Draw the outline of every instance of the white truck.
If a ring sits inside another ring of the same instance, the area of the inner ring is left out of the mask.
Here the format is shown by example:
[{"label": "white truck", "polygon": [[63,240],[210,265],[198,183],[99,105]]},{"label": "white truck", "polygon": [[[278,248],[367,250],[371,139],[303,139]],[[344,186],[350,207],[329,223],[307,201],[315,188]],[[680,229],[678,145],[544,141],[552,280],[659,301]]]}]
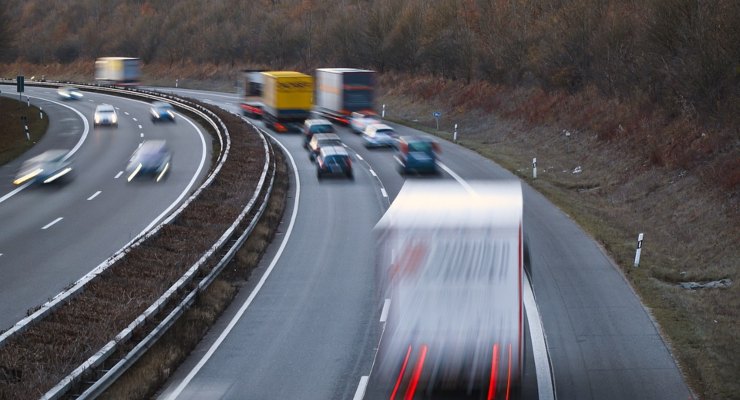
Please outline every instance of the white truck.
[{"label": "white truck", "polygon": [[522,193],[519,181],[474,182],[464,186],[454,181],[434,182],[407,181],[396,198],[375,228],[377,243],[377,274],[383,301],[388,304],[386,325],[380,342],[375,371],[391,397],[414,398],[414,391],[456,390],[506,399],[518,391],[523,365],[522,276],[523,272]]},{"label": "white truck", "polygon": [[122,85],[138,85],[140,80],[141,70],[141,61],[139,58],[127,57],[101,57],[96,60],[95,65],[95,74],[94,78],[96,82],[103,84]]},{"label": "white truck", "polygon": [[316,90],[314,112],[333,121],[344,125],[348,124],[352,112],[372,112],[374,101],[375,72],[371,70],[348,68],[318,68],[315,74]]}]

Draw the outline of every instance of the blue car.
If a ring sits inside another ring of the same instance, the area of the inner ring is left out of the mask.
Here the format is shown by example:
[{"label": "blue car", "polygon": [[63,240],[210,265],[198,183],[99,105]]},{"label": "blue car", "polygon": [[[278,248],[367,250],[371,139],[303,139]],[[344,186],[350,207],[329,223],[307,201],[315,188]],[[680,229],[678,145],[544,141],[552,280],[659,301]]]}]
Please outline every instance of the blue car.
[{"label": "blue car", "polygon": [[171,160],[171,154],[164,140],[148,140],[143,143],[133,154],[126,168],[127,177],[127,181],[131,182],[134,178],[144,176],[151,176],[156,182],[160,182],[167,174],[170,168]]},{"label": "blue car", "polygon": [[438,169],[436,161],[439,150],[438,144],[434,141],[428,138],[421,136],[402,136],[397,139],[397,143],[396,147],[397,151],[396,160],[400,163],[399,170],[400,174],[419,173],[423,173],[438,174]]},{"label": "blue car", "polygon": [[153,102],[150,111],[152,115],[151,118],[153,123],[164,121],[175,122],[175,112],[174,107],[170,104],[165,102],[157,101],[158,102]]},{"label": "blue car", "polygon": [[27,182],[46,184],[62,180],[69,177],[72,168],[68,150],[49,150],[24,162],[19,170],[13,183],[17,186]]}]

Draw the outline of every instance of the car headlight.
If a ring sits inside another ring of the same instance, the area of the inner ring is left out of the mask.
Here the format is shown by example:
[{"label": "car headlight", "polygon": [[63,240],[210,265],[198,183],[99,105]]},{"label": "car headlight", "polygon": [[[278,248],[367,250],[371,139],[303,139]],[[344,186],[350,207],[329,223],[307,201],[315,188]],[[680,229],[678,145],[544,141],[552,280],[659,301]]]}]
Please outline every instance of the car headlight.
[{"label": "car headlight", "polygon": [[100,116],[96,114],[94,118],[96,124],[99,123],[100,123]]},{"label": "car headlight", "polygon": [[117,123],[117,114],[114,113],[112,116],[112,123]]}]

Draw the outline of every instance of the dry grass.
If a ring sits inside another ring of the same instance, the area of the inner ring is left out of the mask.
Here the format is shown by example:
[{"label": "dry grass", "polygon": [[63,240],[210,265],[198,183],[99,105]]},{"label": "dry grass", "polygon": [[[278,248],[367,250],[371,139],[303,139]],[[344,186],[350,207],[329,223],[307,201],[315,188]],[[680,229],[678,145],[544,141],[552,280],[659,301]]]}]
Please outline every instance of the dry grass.
[{"label": "dry grass", "polygon": [[[34,106],[28,107],[26,102],[20,102],[15,99],[0,97],[0,166],[19,157],[41,139],[47,130],[49,121],[47,116],[40,120],[40,112],[38,108]],[[28,118],[30,141],[26,139],[24,127],[21,123],[21,116]],[[14,86],[0,85],[0,89],[6,93],[15,90]]]},{"label": "dry grass", "polygon": [[[740,352],[737,345],[740,334],[740,295],[738,267],[740,260],[740,206],[740,157],[737,126],[711,129],[688,117],[668,118],[652,107],[639,102],[627,103],[602,98],[592,89],[571,96],[560,92],[548,93],[538,89],[515,89],[480,83],[466,85],[453,81],[386,74],[381,80],[383,90],[379,101],[387,104],[387,116],[402,121],[408,121],[449,139],[453,123],[460,123],[458,131],[461,143],[515,172],[574,218],[603,245],[623,270],[659,323],[692,387],[702,398],[724,399],[740,397]],[[735,283],[730,289],[695,292],[678,289],[678,281],[705,281],[731,277]],[[635,241],[639,231],[646,234],[640,268],[632,268]],[[440,132],[435,132],[431,111],[443,111]],[[531,159],[538,158],[538,180],[531,180]],[[582,173],[572,173],[578,165]]]}]

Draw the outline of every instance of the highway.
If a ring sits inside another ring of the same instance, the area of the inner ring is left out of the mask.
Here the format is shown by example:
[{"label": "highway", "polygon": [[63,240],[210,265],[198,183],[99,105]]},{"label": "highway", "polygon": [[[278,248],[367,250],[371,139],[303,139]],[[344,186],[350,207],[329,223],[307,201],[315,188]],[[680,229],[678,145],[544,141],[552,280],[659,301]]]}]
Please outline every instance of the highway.
[{"label": "highway", "polygon": [[[180,114],[176,124],[153,124],[150,119],[149,105],[141,101],[84,91],[83,99],[72,101],[61,101],[53,89],[26,86],[26,94],[34,105],[41,106],[50,119],[49,129],[40,142],[18,159],[0,168],[0,275],[0,331],[9,328],[26,315],[27,310],[39,306],[91,271],[142,232],[151,228],[192,192],[204,178],[210,165],[210,138],[204,130]],[[14,187],[12,183],[21,162],[47,149],[74,149],[72,179],[66,183]],[[143,179],[128,183],[123,171],[130,156],[144,139],[166,139],[173,153],[172,169],[165,181],[158,183]],[[96,104],[107,103],[115,106],[119,115],[119,127],[94,127],[92,119]]]},{"label": "highway", "polygon": [[[398,192],[404,179],[397,173],[391,151],[363,149],[359,137],[342,128],[340,135],[355,156],[355,181],[317,181],[312,164],[308,160],[299,135],[276,135],[292,157],[298,177],[293,180],[291,200],[276,238],[252,279],[222,318],[161,391],[160,399],[253,399],[276,398],[333,399],[386,398],[386,394],[370,374],[382,327],[381,308],[373,278],[371,229]],[[553,391],[559,399],[682,399],[693,398],[654,323],[619,270],[596,243],[573,220],[524,183],[524,229],[532,256],[533,293],[537,306],[526,303],[528,337],[523,398],[552,398]],[[511,173],[469,150],[441,140],[445,175],[438,179],[474,180],[516,179]],[[181,91],[185,94],[238,112],[236,96],[209,92]],[[400,133],[418,133],[408,128],[394,125]],[[537,332],[540,320],[543,332]]]}]

